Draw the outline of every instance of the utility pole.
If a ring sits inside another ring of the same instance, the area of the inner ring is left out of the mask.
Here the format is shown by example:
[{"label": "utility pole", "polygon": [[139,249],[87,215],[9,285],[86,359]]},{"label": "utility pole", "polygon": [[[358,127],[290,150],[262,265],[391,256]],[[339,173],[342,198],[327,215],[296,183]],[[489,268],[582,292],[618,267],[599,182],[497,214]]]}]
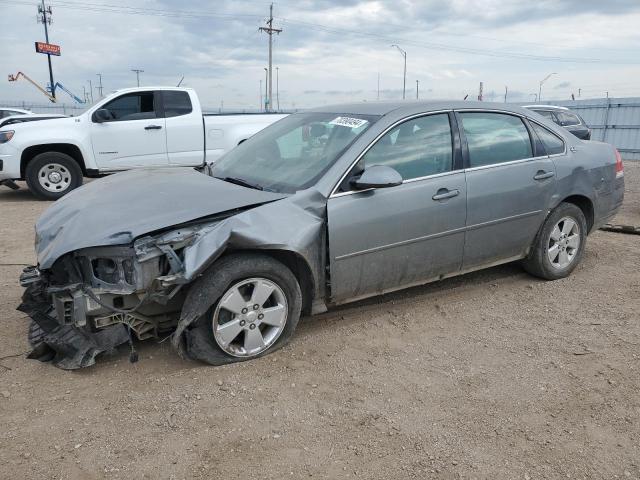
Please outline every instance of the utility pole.
[{"label": "utility pole", "polygon": [[[51,25],[52,21],[51,17],[52,13],[52,10],[50,6],[45,6],[44,0],[42,0],[41,5],[38,5],[38,15],[37,19],[38,23],[43,23],[44,27],[45,35],[45,39],[47,44],[49,43],[48,30],[48,25]],[[51,91],[51,96],[55,99],[55,85],[52,70],[51,55],[47,53],[48,66],[49,72]]]},{"label": "utility pole", "polygon": [[279,67],[276,67],[276,92],[277,106],[277,110],[280,111],[279,94]]},{"label": "utility pole", "polygon": [[96,88],[99,92],[100,98],[103,98],[103,90],[102,79],[102,75],[101,73],[97,73],[99,74],[95,74],[99,77],[99,86],[96,87]]},{"label": "utility pole", "polygon": [[509,87],[505,85],[505,89],[504,102],[505,103],[507,102],[508,88]]},{"label": "utility pole", "polygon": [[380,74],[378,71],[377,78],[377,100],[380,100]]},{"label": "utility pole", "polygon": [[420,99],[419,98],[419,80],[416,80],[416,100]]},{"label": "utility pole", "polygon": [[144,70],[138,69],[131,69],[131,71],[136,73],[137,83],[138,88],[140,86],[139,75],[140,73],[144,73]]},{"label": "utility pole", "polygon": [[270,104],[269,106],[270,100],[268,94],[269,74],[267,67],[264,67],[265,73],[265,103],[264,108],[267,113],[270,109]]},{"label": "utility pole", "polygon": [[260,79],[259,84],[260,84],[259,91],[259,97],[260,101],[259,106],[259,110],[261,111],[263,110],[263,106],[262,91],[262,79]]},{"label": "utility pole", "polygon": [[93,91],[92,82],[89,78],[88,82],[89,84],[89,92],[91,100],[92,105],[94,102]]},{"label": "utility pole", "polygon": [[282,29],[273,28],[273,3],[271,3],[270,8],[270,16],[266,23],[267,23],[268,27],[260,27],[258,31],[264,31],[269,35],[268,66],[268,77],[267,81],[268,85],[268,96],[265,100],[266,110],[271,111],[272,99],[272,53],[273,35],[274,33],[278,34],[282,32]]},{"label": "utility pole", "polygon": [[578,98],[582,97],[581,96],[581,88],[579,88],[578,91]]},{"label": "utility pole", "polygon": [[483,82],[480,82],[479,87],[478,101],[483,101]]},{"label": "utility pole", "polygon": [[403,85],[403,100],[405,99],[406,87],[406,63],[407,53],[397,45],[393,43],[392,47],[396,47],[401,54],[403,55],[404,61],[404,66]]}]

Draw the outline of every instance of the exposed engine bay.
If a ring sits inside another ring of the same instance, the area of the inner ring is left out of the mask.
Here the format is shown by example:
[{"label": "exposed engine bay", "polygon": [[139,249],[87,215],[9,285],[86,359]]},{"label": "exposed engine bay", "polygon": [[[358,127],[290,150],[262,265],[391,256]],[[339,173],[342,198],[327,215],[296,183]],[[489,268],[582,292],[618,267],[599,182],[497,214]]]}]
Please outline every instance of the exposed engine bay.
[{"label": "exposed engine bay", "polygon": [[[201,234],[210,230],[211,223],[174,230],[158,236],[146,236],[137,240],[130,246],[93,247],[66,254],[56,261],[50,270],[42,272],[36,267],[27,267],[19,279],[26,289],[20,310],[29,313],[47,337],[47,342],[34,347],[32,358],[47,359],[64,368],[77,368],[92,365],[97,354],[110,351],[119,345],[131,341],[133,336],[139,340],[157,338],[172,331],[177,324],[184,299],[184,248],[192,243]],[[70,330],[63,327],[73,327],[92,336],[76,341],[75,352],[69,352],[69,345],[56,349],[60,342],[55,342],[55,337],[68,336]],[[91,341],[96,333],[98,341]]]}]

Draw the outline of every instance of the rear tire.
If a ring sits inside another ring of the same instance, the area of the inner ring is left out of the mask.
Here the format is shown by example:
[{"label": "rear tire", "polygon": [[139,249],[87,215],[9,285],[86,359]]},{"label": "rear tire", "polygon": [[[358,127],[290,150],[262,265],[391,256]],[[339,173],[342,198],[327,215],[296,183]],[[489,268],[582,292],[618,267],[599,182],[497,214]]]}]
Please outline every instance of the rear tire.
[{"label": "rear tire", "polygon": [[25,173],[25,179],[29,188],[36,198],[43,200],[56,200],[68,193],[72,190],[82,185],[83,179],[82,170],[74,158],[68,155],[60,152],[45,152],[35,156],[27,165]]},{"label": "rear tire", "polygon": [[537,235],[529,255],[523,262],[524,270],[533,275],[548,280],[554,280],[567,277],[580,262],[586,245],[587,225],[585,217],[581,209],[573,204],[563,202],[549,214]]},{"label": "rear tire", "polygon": [[216,262],[191,286],[183,307],[183,312],[204,311],[184,333],[185,339],[184,346],[187,356],[214,365],[219,365],[253,359],[270,353],[284,346],[292,336],[299,321],[302,307],[302,296],[298,280],[286,266],[269,256],[256,253],[230,254]]}]

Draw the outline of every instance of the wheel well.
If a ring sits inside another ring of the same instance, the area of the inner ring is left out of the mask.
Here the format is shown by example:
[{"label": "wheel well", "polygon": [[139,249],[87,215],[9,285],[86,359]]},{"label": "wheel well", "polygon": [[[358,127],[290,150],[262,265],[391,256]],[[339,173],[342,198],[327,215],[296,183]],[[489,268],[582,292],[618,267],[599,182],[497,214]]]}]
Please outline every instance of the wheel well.
[{"label": "wheel well", "polygon": [[58,152],[66,154],[72,157],[81,167],[83,174],[86,174],[86,169],[83,157],[81,151],[77,146],[70,144],[44,144],[29,147],[24,150],[21,156],[21,178],[24,178],[27,164],[37,155],[47,152]]},{"label": "wheel well", "polygon": [[311,270],[308,264],[301,255],[290,251],[280,250],[258,250],[262,253],[264,253],[279,261],[288,267],[297,279],[301,289],[303,299],[302,312],[306,315],[310,314],[312,303],[314,299],[314,292],[315,284]]},{"label": "wheel well", "polygon": [[571,203],[575,205],[581,209],[585,217],[587,224],[587,231],[590,232],[593,226],[594,222],[594,209],[593,204],[589,198],[581,195],[573,195],[564,199],[563,202],[567,203]]}]

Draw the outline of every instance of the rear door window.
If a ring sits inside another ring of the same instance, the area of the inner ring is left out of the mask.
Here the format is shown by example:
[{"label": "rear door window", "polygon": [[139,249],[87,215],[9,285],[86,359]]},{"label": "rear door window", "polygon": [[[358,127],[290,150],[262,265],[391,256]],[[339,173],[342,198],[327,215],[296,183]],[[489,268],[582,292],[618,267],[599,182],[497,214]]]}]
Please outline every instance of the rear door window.
[{"label": "rear door window", "polygon": [[535,123],[530,121],[530,125],[542,144],[545,150],[547,155],[551,155],[562,154],[565,150],[564,141],[559,137],[550,131],[543,127]]},{"label": "rear door window", "polygon": [[162,91],[165,117],[172,117],[184,115],[191,113],[193,110],[191,101],[188,93],[184,91]]},{"label": "rear door window", "polygon": [[507,114],[483,112],[464,112],[460,114],[462,121],[462,126],[468,147],[470,168],[525,159],[533,157],[532,143],[526,126],[519,117]]},{"label": "rear door window", "polygon": [[571,113],[567,112],[556,112],[560,125],[565,126],[572,126],[579,125],[580,121],[577,116]]},{"label": "rear door window", "polygon": [[547,110],[535,110],[535,112],[548,119],[555,123],[557,123],[557,120],[553,114],[554,113]]}]

